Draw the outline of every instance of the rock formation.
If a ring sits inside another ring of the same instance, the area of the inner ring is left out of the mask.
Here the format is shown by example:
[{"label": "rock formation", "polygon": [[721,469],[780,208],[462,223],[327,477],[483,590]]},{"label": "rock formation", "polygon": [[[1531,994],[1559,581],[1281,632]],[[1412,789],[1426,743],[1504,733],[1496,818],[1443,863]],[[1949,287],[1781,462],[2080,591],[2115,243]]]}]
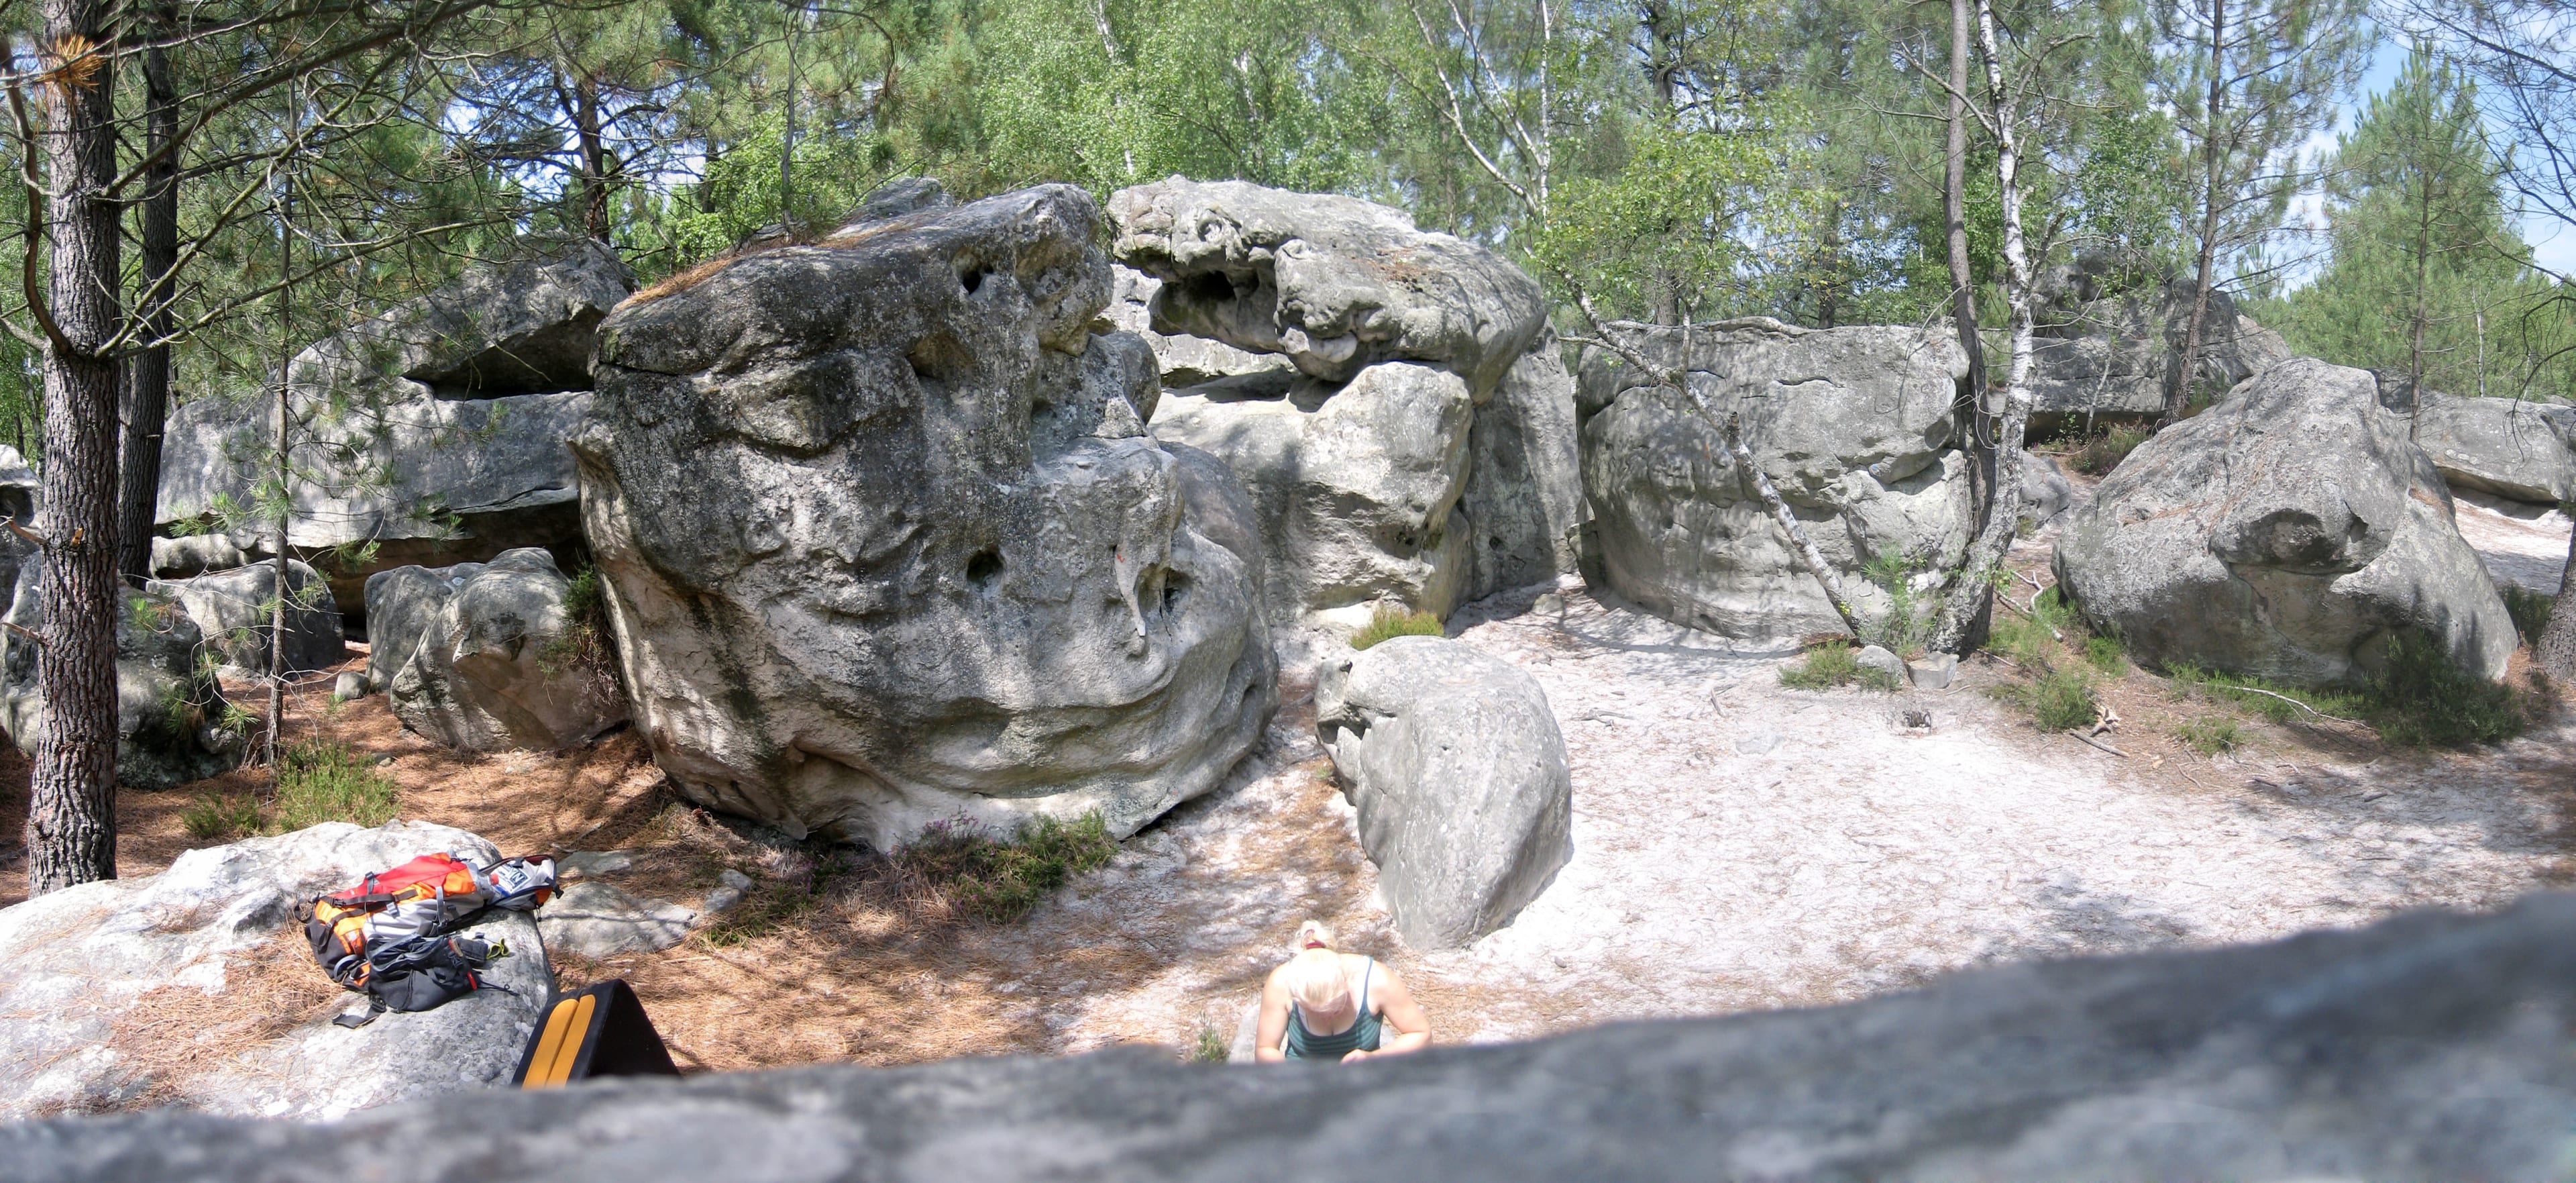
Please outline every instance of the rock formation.
[{"label": "rock formation", "polygon": [[1356,1067],[1184,1065],[1167,1049],[1126,1048],[1063,1058],[972,1058],[892,1070],[843,1065],[463,1095],[374,1110],[331,1125],[242,1121],[175,1112],[0,1127],[0,1163],[51,1183],[270,1179],[288,1162],[317,1179],[361,1178],[391,1162],[416,1178],[511,1178],[620,1183],[644,1176],[774,1183],[835,1178],[953,1183],[1330,1177],[1350,1180],[2037,1179],[2550,1178],[2564,1172],[2576,1101],[2566,1033],[2576,1022],[2576,898],[2548,894],[2487,918],[2432,911],[2266,945],[2010,966],[1948,977],[1923,990],[1840,1006],[1689,1020],[1619,1023],[1525,1043],[1433,1050]]},{"label": "rock formation", "polygon": [[[236,765],[246,750],[238,737],[218,726],[223,706],[213,674],[213,663],[200,660],[212,651],[181,601],[162,591],[121,592],[116,638],[118,744],[116,770],[119,785],[150,789],[169,788],[218,773]],[[5,651],[5,677],[0,677],[0,725],[23,751],[33,752],[45,706],[38,687],[36,643],[28,639],[43,629],[44,607],[40,586],[45,559],[31,548],[19,556],[16,584],[6,619],[11,631],[0,635],[0,651]]]},{"label": "rock formation", "polygon": [[[2498,397],[2460,397],[2428,391],[2413,409],[2413,438],[2453,488],[2477,491],[2516,501],[2553,505],[2576,498],[2576,406]],[[2383,401],[2391,393],[2383,379]]]},{"label": "rock formation", "polygon": [[515,748],[552,750],[588,741],[629,717],[625,700],[600,654],[586,651],[566,601],[572,586],[544,549],[524,548],[505,552],[488,564],[465,564],[434,570],[410,566],[377,573],[365,585],[373,638],[368,665],[370,686],[387,694],[391,710],[406,728],[454,748],[475,752]]},{"label": "rock formation", "polygon": [[1325,660],[1315,690],[1317,731],[1354,806],[1363,845],[1379,869],[1379,883],[1396,926],[1410,944],[1424,949],[1463,945],[1500,927],[1543,891],[1571,855],[1571,781],[1566,748],[1545,695],[1535,679],[1511,664],[1454,640],[1404,635]]},{"label": "rock formation", "polygon": [[[206,643],[219,656],[224,665],[263,677],[269,669],[273,620],[269,605],[277,598],[274,562],[264,561],[253,565],[180,579],[148,581],[146,589],[178,599]],[[293,675],[327,668],[343,659],[345,651],[338,605],[318,572],[300,560],[288,560],[284,670]]]},{"label": "rock formation", "polygon": [[[1689,371],[1716,413],[1740,417],[1742,440],[1834,567],[1865,620],[1885,613],[1888,600],[1859,574],[1873,560],[1890,557],[1920,573],[1954,570],[1965,551],[1974,520],[1968,458],[1958,449],[1951,405],[1967,362],[1955,340],[1934,329],[1872,325],[1813,331],[1754,317],[1693,330]],[[1733,637],[1774,639],[1844,627],[1775,520],[1736,466],[1717,426],[1683,399],[1612,355],[1592,349],[1585,354],[1578,397],[1584,491],[1593,509],[1598,550],[1587,575],[1660,617]],[[1681,329],[1626,325],[1648,357],[1664,365],[1679,360]]]},{"label": "rock formation", "polygon": [[2069,522],[2055,552],[2057,583],[2096,629],[2121,638],[2133,656],[2153,666],[2181,663],[2307,685],[2355,681],[2377,666],[2392,640],[2408,630],[2430,636],[2464,669],[2498,679],[2516,642],[2514,628],[2476,553],[2460,538],[2448,489],[2427,454],[2407,442],[2404,419],[2382,408],[2372,373],[2300,357],[2271,367],[2206,412],[2165,429],[2139,447],[2097,488],[2094,500]]},{"label": "rock formation", "polygon": [[1240,182],[1198,183],[1177,178],[1120,191],[1111,200],[1121,267],[1109,323],[1145,336],[1171,389],[1151,421],[1156,436],[1220,456],[1250,487],[1268,546],[1270,599],[1278,625],[1387,598],[1442,615],[1455,603],[1551,579],[1574,566],[1574,531],[1583,513],[1576,472],[1570,389],[1537,283],[1483,246],[1416,229],[1407,214],[1353,198],[1283,192]]},{"label": "rock formation", "polygon": [[[344,450],[309,448],[298,457],[318,474],[298,484],[287,540],[300,556],[370,540],[378,546],[370,561],[346,571],[326,563],[339,603],[362,606],[365,577],[397,566],[482,561],[508,549],[539,545],[568,553],[579,537],[577,492],[566,442],[587,418],[590,382],[587,365],[597,324],[633,287],[628,273],[610,248],[585,240],[550,258],[471,268],[455,282],[309,347],[292,360],[290,398],[299,437],[337,442]],[[262,457],[275,423],[273,391],[202,397],[181,405],[167,428],[157,520],[164,531],[211,512],[222,497],[241,507],[267,471]],[[249,556],[265,553],[274,539],[263,524],[243,526],[229,540]]]},{"label": "rock formation", "polygon": [[577,442],[587,535],[610,589],[609,608],[638,723],[660,764],[691,799],[800,833],[825,829],[886,847],[958,813],[1007,828],[1036,813],[1070,817],[1096,808],[1119,836],[1214,784],[1256,740],[1277,696],[1252,556],[1239,553],[1241,503],[1192,490],[1223,477],[1159,445],[1142,427],[1158,387],[1149,347],[1133,336],[1089,330],[1112,293],[1108,263],[1094,243],[1098,210],[1077,188],[1046,186],[862,227],[851,235],[746,254],[700,277],[638,294],[601,326],[595,426]]},{"label": "rock formation", "polygon": [[[2186,276],[2149,289],[2106,294],[2090,259],[2064,266],[2042,285],[2049,305],[2038,315],[2030,380],[2035,404],[2029,429],[2034,440],[2048,438],[2061,430],[2108,423],[2134,423],[2162,418],[2166,374],[2178,362],[2188,325],[2194,283]],[[2238,383],[2292,355],[2282,336],[2242,314],[2225,291],[2211,292],[2195,384],[2198,394],[2214,400]],[[1987,334],[1985,354],[1992,380],[1998,383],[2009,353],[2000,332]]]},{"label": "rock formation", "polygon": [[[482,863],[499,857],[488,841],[444,826],[397,822],[373,830],[333,821],[295,833],[188,851],[157,876],[85,883],[0,910],[0,1060],[15,1068],[0,1078],[0,1118],[173,1104],[242,1117],[327,1119],[372,1106],[488,1087],[508,1080],[553,982],[535,925],[524,913],[494,912],[466,930],[511,950],[482,974],[494,986],[423,1013],[386,1013],[358,1030],[332,1025],[334,1012],[364,1009],[363,995],[347,994],[348,1006],[316,1009],[309,996],[340,993],[311,956],[293,911],[311,896],[352,886],[364,875],[435,851]],[[28,1168],[15,1152],[0,1157],[10,1175]],[[273,1164],[251,1172],[275,1177]]]}]

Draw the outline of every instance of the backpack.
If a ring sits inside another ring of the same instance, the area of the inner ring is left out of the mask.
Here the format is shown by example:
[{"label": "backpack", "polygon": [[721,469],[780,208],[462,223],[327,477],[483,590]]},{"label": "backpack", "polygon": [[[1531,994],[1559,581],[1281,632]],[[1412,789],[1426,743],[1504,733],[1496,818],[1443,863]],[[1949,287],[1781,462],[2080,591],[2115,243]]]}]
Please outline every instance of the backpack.
[{"label": "backpack", "polygon": [[476,972],[509,952],[504,944],[452,934],[490,908],[531,911],[552,896],[556,874],[551,859],[506,859],[479,869],[446,853],[421,856],[396,867],[366,876],[358,886],[316,897],[298,912],[317,963],[346,989],[368,993],[371,1005],[364,1016],[341,1015],[333,1021],[355,1029],[385,1011],[424,1011],[487,985]]}]

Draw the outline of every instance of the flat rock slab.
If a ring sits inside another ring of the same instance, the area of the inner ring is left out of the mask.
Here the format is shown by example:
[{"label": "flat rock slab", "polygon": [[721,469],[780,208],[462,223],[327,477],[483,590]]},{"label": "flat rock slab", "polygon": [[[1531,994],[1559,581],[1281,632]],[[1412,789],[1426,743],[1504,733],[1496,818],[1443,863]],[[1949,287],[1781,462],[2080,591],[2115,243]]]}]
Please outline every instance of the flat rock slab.
[{"label": "flat rock slab", "polygon": [[393,1161],[414,1177],[573,1181],[708,1177],[751,1183],[796,1180],[1382,1179],[2025,1178],[2544,1177],[2562,1170],[2576,1114],[2576,897],[2553,893],[2484,919],[2423,911],[2371,927],[2226,950],[2033,964],[1957,976],[1922,991],[1827,1009],[1609,1026],[1524,1044],[1448,1049],[1360,1066],[1193,1066],[1138,1048],[1067,1059],[968,1059],[895,1071],[842,1066],[452,1097],[322,1125],[245,1122],[174,1113],[0,1127],[0,1161],[26,1177],[62,1181],[210,1179],[353,1178]]},{"label": "flat rock slab", "polygon": [[608,884],[583,880],[567,887],[539,911],[537,925],[548,949],[595,959],[669,948],[684,939],[698,914],[692,909],[667,901],[638,898]]}]

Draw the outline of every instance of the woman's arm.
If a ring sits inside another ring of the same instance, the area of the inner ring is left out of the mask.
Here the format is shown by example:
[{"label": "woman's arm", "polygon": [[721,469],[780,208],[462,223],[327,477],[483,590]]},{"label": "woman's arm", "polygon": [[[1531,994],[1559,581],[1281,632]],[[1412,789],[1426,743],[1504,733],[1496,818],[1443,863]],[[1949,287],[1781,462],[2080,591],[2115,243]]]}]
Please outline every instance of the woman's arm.
[{"label": "woman's arm", "polygon": [[[1395,1055],[1417,1051],[1429,1045],[1432,1040],[1427,1016],[1397,973],[1380,962],[1378,971],[1382,976],[1374,989],[1384,1022],[1398,1033],[1391,1039],[1382,1038],[1377,1055]],[[1364,1053],[1355,1052],[1345,1059],[1366,1058]]]},{"label": "woman's arm", "polygon": [[1265,1063],[1285,1061],[1284,1047],[1288,1018],[1288,1002],[1286,990],[1281,986],[1275,971],[1264,987],[1254,1052],[1256,1061]]}]

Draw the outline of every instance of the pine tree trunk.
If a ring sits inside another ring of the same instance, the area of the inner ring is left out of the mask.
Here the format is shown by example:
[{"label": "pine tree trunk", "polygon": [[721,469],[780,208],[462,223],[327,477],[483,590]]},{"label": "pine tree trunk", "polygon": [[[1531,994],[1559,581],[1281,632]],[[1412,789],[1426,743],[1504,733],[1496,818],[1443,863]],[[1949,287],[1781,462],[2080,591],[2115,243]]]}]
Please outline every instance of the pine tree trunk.
[{"label": "pine tree trunk", "polygon": [[2571,534],[2568,562],[2563,573],[2557,596],[2540,636],[2533,646],[2533,663],[2535,667],[2564,683],[2576,684],[2576,534]]},{"label": "pine tree trunk", "polygon": [[1972,493],[1979,526],[1992,505],[1993,453],[1978,434],[1985,406],[1986,386],[1972,269],[1965,226],[1965,186],[1968,131],[1966,101],[1971,44],[1970,0],[1952,0],[1952,33],[1944,199],[1949,271],[1953,286],[1951,301],[1954,327],[1968,361],[1969,406],[1960,419],[1972,461]]},{"label": "pine tree trunk", "polygon": [[51,194],[43,201],[49,250],[48,301],[54,331],[43,361],[45,396],[43,503],[45,617],[36,680],[46,708],[35,744],[27,836],[30,896],[115,876],[114,786],[117,731],[115,636],[119,597],[115,576],[119,364],[97,355],[119,329],[119,209],[102,191],[115,171],[111,4],[98,0],[44,0],[45,50],[86,43],[97,47],[88,58],[49,62],[59,84],[39,89],[43,114],[42,143]]},{"label": "pine tree trunk", "polygon": [[577,73],[574,117],[581,166],[580,192],[587,235],[602,243],[610,242],[610,233],[607,152],[599,107],[598,87],[595,78],[585,71]]},{"label": "pine tree trunk", "polygon": [[[168,345],[153,345],[135,356],[128,370],[120,470],[118,572],[128,583],[137,584],[151,576],[150,549],[157,508],[158,480],[170,390],[171,354]],[[174,327],[168,277],[178,258],[176,154],[151,165],[141,211],[139,272],[145,286],[140,309],[146,331],[154,341],[166,338]],[[176,136],[176,95],[166,51],[155,45],[142,55],[148,102],[145,151],[158,152]],[[162,35],[174,24],[167,4],[154,8],[153,35]]]},{"label": "pine tree trunk", "polygon": [[2214,284],[2213,268],[2220,209],[2221,137],[2219,127],[2224,97],[2226,0],[2213,0],[2209,90],[2204,133],[2205,195],[2194,294],[2183,347],[2166,376],[2164,423],[2179,421],[2187,410],[2199,360],[2210,295]]}]

